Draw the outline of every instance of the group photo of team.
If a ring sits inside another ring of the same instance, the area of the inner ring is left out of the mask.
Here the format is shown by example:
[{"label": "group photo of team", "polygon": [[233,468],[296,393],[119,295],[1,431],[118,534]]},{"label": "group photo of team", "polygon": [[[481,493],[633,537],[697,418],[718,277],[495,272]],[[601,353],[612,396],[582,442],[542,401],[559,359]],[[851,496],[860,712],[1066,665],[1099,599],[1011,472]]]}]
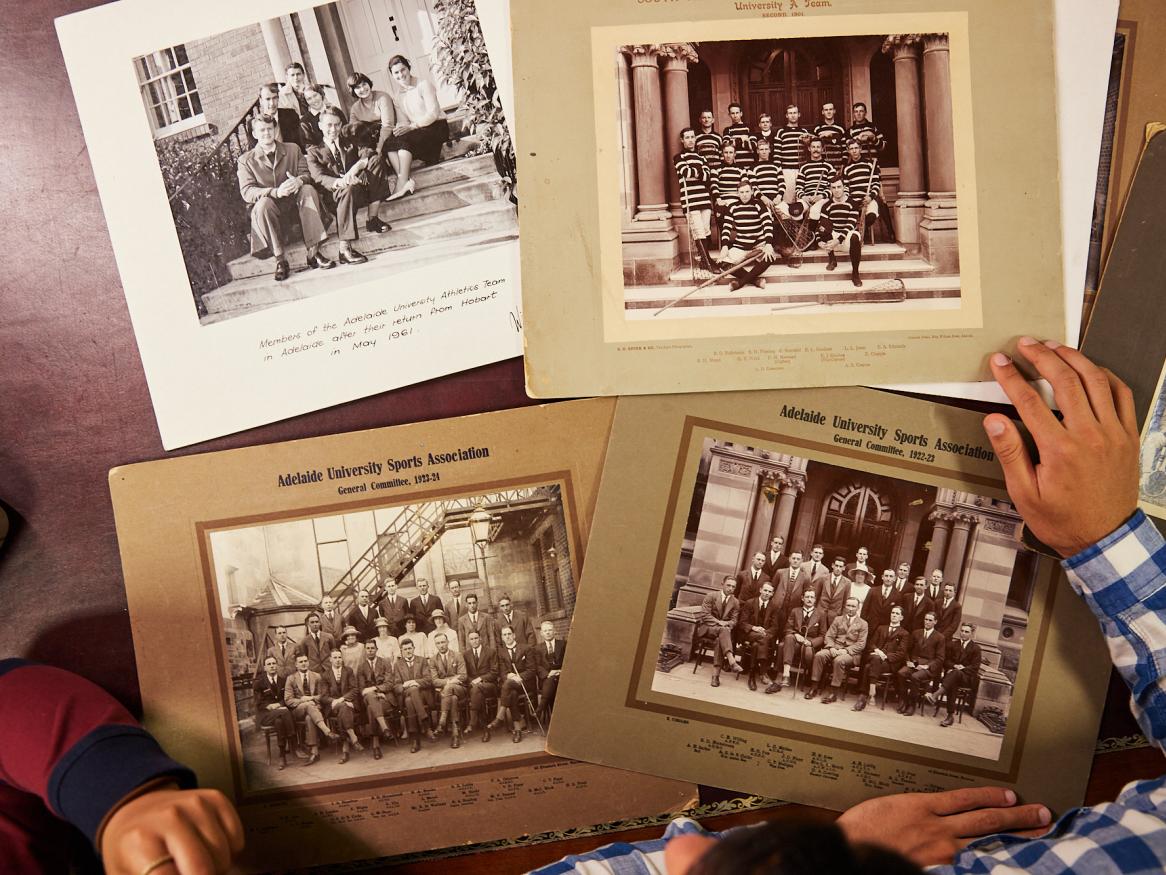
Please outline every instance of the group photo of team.
[{"label": "group photo of team", "polygon": [[509,137],[500,107],[484,108],[466,92],[461,66],[481,63],[486,51],[460,52],[463,22],[436,0],[401,0],[398,14],[385,21],[361,0],[340,0],[160,49],[133,60],[197,309],[204,324],[406,270],[518,238]]},{"label": "group photo of team", "polygon": [[1035,580],[1036,556],[1021,546],[1019,517],[1009,503],[711,439],[705,446],[652,689],[697,700],[989,758],[997,756],[1008,717]]},{"label": "group photo of team", "polygon": [[533,486],[494,493],[218,531],[209,535],[227,657],[223,681],[232,688],[244,786],[246,791],[423,769],[544,751],[576,593],[558,486]]},{"label": "group photo of team", "polygon": [[[747,315],[761,305],[792,310],[838,306],[958,307],[960,288],[953,128],[947,34],[884,35],[727,41],[624,46],[619,62],[623,199],[622,245],[626,306],[630,318],[680,318],[689,315]],[[657,88],[664,108],[646,98]]]}]

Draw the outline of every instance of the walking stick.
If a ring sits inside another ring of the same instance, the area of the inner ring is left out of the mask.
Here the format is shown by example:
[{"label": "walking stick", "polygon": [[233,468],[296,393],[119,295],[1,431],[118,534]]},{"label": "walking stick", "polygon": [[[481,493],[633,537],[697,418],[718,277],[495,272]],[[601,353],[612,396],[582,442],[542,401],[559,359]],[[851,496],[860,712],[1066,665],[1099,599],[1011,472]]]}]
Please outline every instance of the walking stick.
[{"label": "walking stick", "polygon": [[798,691],[798,687],[804,678],[804,649],[805,645],[799,644],[797,655],[798,658],[795,667],[798,672],[798,682],[790,685],[793,691],[792,699],[796,700]]},{"label": "walking stick", "polygon": [[521,674],[517,669],[513,659],[509,659],[513,671],[518,676],[520,685],[522,689],[528,705],[540,730],[540,734],[546,738],[546,732],[538,715],[537,708],[532,700],[530,695],[526,688]]},{"label": "walking stick", "polygon": [[759,246],[753,249],[743,260],[704,281],[688,292],[656,311],[652,316],[657,316],[699,291],[712,285],[739,269],[756,261],[765,254]]}]

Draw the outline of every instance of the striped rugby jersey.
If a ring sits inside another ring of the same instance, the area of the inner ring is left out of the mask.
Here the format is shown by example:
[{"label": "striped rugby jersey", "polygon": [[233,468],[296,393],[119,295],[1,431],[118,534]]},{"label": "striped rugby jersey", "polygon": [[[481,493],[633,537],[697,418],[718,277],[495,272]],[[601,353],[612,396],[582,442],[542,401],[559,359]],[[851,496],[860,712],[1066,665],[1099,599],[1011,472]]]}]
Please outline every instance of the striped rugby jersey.
[{"label": "striped rugby jersey", "polygon": [[767,208],[756,199],[751,199],[749,203],[737,202],[730,207],[722,220],[721,241],[723,246],[732,246],[743,249],[750,249],[758,245],[771,242],[773,233],[772,217]]},{"label": "striped rugby jersey", "polygon": [[843,168],[842,175],[848,190],[849,197],[859,200],[866,196],[869,184],[869,195],[872,199],[881,195],[881,173],[876,160],[869,159],[861,161],[849,163]]},{"label": "striped rugby jersey", "polygon": [[758,131],[755,136],[755,141],[758,142],[764,140],[770,144],[770,158],[776,162],[777,156],[777,146],[776,142],[777,130],[772,129],[767,133]]},{"label": "striped rugby jersey", "polygon": [[838,203],[832,200],[822,208],[821,217],[830,219],[832,235],[844,236],[857,227],[859,216],[859,210],[848,199]]},{"label": "striped rugby jersey", "polygon": [[798,169],[803,162],[803,150],[802,137],[810,134],[806,127],[797,127],[783,126],[777,130],[775,139],[778,146],[778,154],[773,156],[783,169]]},{"label": "striped rugby jersey", "polygon": [[737,189],[742,179],[752,181],[749,168],[738,164],[724,164],[714,173],[714,192],[716,200],[738,201]]},{"label": "striped rugby jersey", "polygon": [[719,168],[722,164],[722,137],[714,131],[708,132],[698,132],[696,138],[695,149],[704,159],[710,169],[714,170]]},{"label": "striped rugby jersey", "polygon": [[747,167],[752,166],[755,160],[754,150],[756,139],[747,124],[731,125],[725,128],[722,133],[722,140],[733,140],[735,148],[735,159],[737,163]]},{"label": "striped rugby jersey", "polygon": [[795,194],[798,199],[820,196],[829,197],[829,186],[836,173],[836,168],[825,160],[809,161],[802,166],[796,180]]},{"label": "striped rugby jersey", "polygon": [[823,139],[824,155],[825,160],[838,168],[843,162],[844,152],[844,145],[847,138],[847,131],[838,123],[821,123],[816,125],[813,132],[815,136],[820,136],[826,131],[834,134],[833,139]]},{"label": "striped rugby jersey", "polygon": [[673,162],[679,180],[682,208],[686,213],[691,211],[712,208],[711,186],[712,174],[704,158],[696,150],[685,150],[674,156]]},{"label": "striped rugby jersey", "polygon": [[765,196],[774,200],[780,200],[784,198],[785,192],[785,180],[780,167],[772,161],[756,163],[751,170],[751,178],[756,194]]},{"label": "striped rugby jersey", "polygon": [[848,133],[851,138],[856,138],[857,134],[867,131],[873,132],[876,136],[875,142],[869,144],[865,143],[860,143],[862,149],[862,153],[865,158],[876,157],[884,149],[886,142],[884,135],[880,132],[875,124],[868,119],[861,123],[853,124],[850,128]]}]

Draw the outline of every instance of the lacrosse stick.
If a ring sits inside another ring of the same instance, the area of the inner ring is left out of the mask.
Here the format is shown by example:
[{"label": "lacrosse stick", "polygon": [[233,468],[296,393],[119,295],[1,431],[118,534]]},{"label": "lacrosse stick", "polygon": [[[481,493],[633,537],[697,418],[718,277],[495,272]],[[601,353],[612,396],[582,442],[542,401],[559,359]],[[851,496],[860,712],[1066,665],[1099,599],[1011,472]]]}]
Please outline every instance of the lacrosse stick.
[{"label": "lacrosse stick", "polygon": [[756,247],[741,261],[731,265],[726,269],[704,281],[688,292],[656,311],[652,316],[657,316],[694,294],[718,282],[737,270],[754,262],[763,257],[764,253],[760,247]]}]

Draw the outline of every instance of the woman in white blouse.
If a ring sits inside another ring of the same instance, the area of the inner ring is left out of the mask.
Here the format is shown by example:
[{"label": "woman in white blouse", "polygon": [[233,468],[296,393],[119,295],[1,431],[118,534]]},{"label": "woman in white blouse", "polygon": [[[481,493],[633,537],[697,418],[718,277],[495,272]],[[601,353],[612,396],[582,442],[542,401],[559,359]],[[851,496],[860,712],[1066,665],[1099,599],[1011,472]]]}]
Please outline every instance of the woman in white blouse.
[{"label": "woman in white blouse", "polygon": [[395,152],[388,149],[387,154],[399,179],[390,201],[415,192],[416,183],[411,174],[414,160],[419,160],[430,166],[438,162],[442,146],[449,138],[449,126],[439,103],[435,87],[427,80],[418,80],[412,73],[410,60],[401,55],[395,55],[388,62],[394,101],[397,112],[397,123],[393,130]]}]

